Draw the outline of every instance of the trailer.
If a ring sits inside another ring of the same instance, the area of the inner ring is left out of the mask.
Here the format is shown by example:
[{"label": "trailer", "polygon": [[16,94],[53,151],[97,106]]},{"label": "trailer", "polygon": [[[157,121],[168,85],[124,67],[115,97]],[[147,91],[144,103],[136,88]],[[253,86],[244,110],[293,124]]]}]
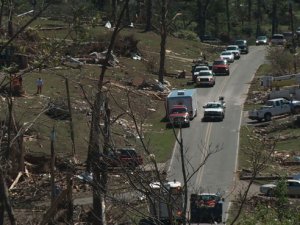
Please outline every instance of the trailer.
[{"label": "trailer", "polygon": [[163,183],[159,182],[154,182],[150,183],[150,191],[148,209],[149,207],[150,217],[142,219],[139,223],[139,225],[154,225],[158,224],[169,225],[177,225],[182,224],[184,217],[182,214],[183,204],[183,191],[181,183],[177,181],[172,181],[168,182]]},{"label": "trailer", "polygon": [[168,119],[169,117],[169,116],[172,112],[172,108],[176,105],[183,105],[187,107],[189,114],[190,119],[192,119],[197,116],[198,103],[197,100],[197,89],[186,89],[182,90],[174,90],[167,96],[166,103],[166,114]]}]

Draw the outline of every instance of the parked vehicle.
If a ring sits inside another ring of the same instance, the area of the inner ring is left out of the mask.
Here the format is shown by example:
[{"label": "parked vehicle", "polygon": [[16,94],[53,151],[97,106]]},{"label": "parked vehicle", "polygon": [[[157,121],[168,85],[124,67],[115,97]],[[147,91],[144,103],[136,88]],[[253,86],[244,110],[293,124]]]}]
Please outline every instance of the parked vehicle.
[{"label": "parked vehicle", "polygon": [[266,104],[259,109],[252,110],[248,112],[248,118],[252,120],[262,121],[263,119],[266,121],[270,121],[274,115],[275,116],[293,113],[300,113],[300,101],[290,101],[283,98],[279,98],[275,99],[267,100]]},{"label": "parked vehicle", "polygon": [[201,42],[205,43],[214,44],[219,44],[221,43],[220,39],[217,38],[210,35],[204,35],[200,37]]},{"label": "parked vehicle", "polygon": [[296,30],[296,35],[299,36],[300,36],[300,28],[299,26]]},{"label": "parked vehicle", "polygon": [[288,43],[288,41],[292,41],[293,37],[295,38],[296,36],[296,34],[291,31],[285,31],[287,32],[283,32],[282,34],[286,40]]},{"label": "parked vehicle", "polygon": [[239,47],[241,51],[241,53],[248,54],[249,50],[249,48],[246,40],[242,39],[239,39],[235,41],[234,44],[239,46]]},{"label": "parked vehicle", "polygon": [[196,85],[198,86],[202,86],[204,85],[212,87],[215,85],[215,77],[214,73],[210,70],[204,70],[200,71],[196,77]]},{"label": "parked vehicle", "polygon": [[256,39],[256,45],[267,45],[268,44],[268,40],[267,36],[258,36]]},{"label": "parked vehicle", "polygon": [[189,113],[187,107],[184,105],[174,105],[172,109],[171,108],[171,112],[169,115],[169,122],[167,126],[169,127],[170,126],[187,127],[190,127],[190,122]]},{"label": "parked vehicle", "polygon": [[230,71],[228,62],[227,61],[227,60],[222,59],[218,59],[213,62],[212,71],[214,73],[217,75],[217,74],[221,74],[230,75]]},{"label": "parked vehicle", "polygon": [[234,59],[240,59],[240,55],[241,53],[240,49],[238,45],[229,45],[228,47],[227,45],[226,51],[232,52],[234,55]]},{"label": "parked vehicle", "polygon": [[[290,196],[300,196],[300,180],[289,179],[285,181],[287,188],[287,195]],[[274,196],[274,193],[278,183],[277,182],[273,182],[275,183],[265,184],[260,186],[260,192],[265,195],[270,196]]]},{"label": "parked vehicle", "polygon": [[167,118],[168,118],[172,111],[172,109],[174,106],[175,105],[183,105],[187,107],[190,119],[192,119],[197,116],[197,107],[198,109],[197,100],[197,89],[190,89],[184,90],[186,89],[182,90],[174,90],[171,92],[169,94],[166,99],[166,110]]},{"label": "parked vehicle", "polygon": [[284,34],[274,34],[271,39],[270,42],[271,45],[284,45],[286,44],[286,40],[283,35]]},{"label": "parked vehicle", "polygon": [[217,193],[202,193],[200,194],[191,194],[190,201],[190,223],[213,223],[217,222],[218,223],[222,222],[223,206],[224,199]]},{"label": "parked vehicle", "polygon": [[194,66],[192,69],[192,78],[195,83],[196,81],[196,79],[199,74],[200,71],[205,70],[210,70],[209,67],[210,66],[204,65],[196,65],[198,66]]},{"label": "parked vehicle", "polygon": [[223,100],[223,96],[219,101],[209,102],[207,103],[203,106],[204,110],[204,114],[202,120],[203,121],[209,121],[213,120],[223,121],[223,120],[225,116],[225,107],[226,109],[224,98]]},{"label": "parked vehicle", "polygon": [[122,148],[118,148],[110,151],[108,155],[109,156],[105,156],[105,162],[109,165],[107,166],[116,167],[130,167],[134,168],[138,166],[143,164],[143,159],[141,155],[137,153],[137,152],[134,148],[130,147],[126,147]]},{"label": "parked vehicle", "polygon": [[226,60],[230,63],[233,63],[234,61],[234,57],[235,57],[233,53],[230,51],[223,51],[222,53],[221,51],[220,58]]}]

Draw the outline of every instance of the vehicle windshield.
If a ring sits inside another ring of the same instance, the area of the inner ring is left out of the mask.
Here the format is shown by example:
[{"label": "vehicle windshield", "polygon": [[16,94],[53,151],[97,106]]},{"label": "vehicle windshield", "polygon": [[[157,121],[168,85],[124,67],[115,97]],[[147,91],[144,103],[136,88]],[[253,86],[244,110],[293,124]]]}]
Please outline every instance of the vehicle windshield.
[{"label": "vehicle windshield", "polygon": [[273,106],[273,102],[271,101],[267,101],[265,105],[266,106]]},{"label": "vehicle windshield", "polygon": [[232,55],[232,53],[230,52],[222,52],[221,55]]},{"label": "vehicle windshield", "polygon": [[233,47],[227,47],[227,50],[237,50],[237,48],[232,46]]},{"label": "vehicle windshield", "polygon": [[206,201],[210,201],[213,200],[218,201],[219,199],[219,197],[214,195],[201,195],[200,200]]},{"label": "vehicle windshield", "polygon": [[208,103],[206,106],[206,108],[218,108],[222,107],[220,103]]},{"label": "vehicle windshield", "polygon": [[277,35],[275,36],[273,36],[272,39],[283,39],[285,37]]},{"label": "vehicle windshield", "polygon": [[235,44],[240,45],[245,45],[245,42],[242,40],[237,40],[235,43]]},{"label": "vehicle windshield", "polygon": [[267,39],[266,36],[260,36],[256,38],[259,40],[263,40]]},{"label": "vehicle windshield", "polygon": [[173,114],[175,114],[178,113],[176,114],[182,113],[186,113],[187,111],[187,109],[185,108],[175,108],[171,110],[172,115]]},{"label": "vehicle windshield", "polygon": [[202,70],[207,70],[209,68],[203,67],[196,67],[195,70],[195,72],[198,72]]},{"label": "vehicle windshield", "polygon": [[226,64],[225,61],[219,60],[218,61],[214,61],[214,63],[212,64],[217,65],[225,65]]},{"label": "vehicle windshield", "polygon": [[210,76],[213,74],[210,72],[205,72],[201,71],[199,74],[199,76]]}]

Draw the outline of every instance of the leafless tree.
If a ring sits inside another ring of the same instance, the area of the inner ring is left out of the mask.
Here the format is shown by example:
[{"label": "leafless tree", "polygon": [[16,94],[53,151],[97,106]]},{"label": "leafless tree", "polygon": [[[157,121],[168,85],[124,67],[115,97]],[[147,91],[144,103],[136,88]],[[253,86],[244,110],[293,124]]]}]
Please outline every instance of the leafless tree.
[{"label": "leafless tree", "polygon": [[237,198],[237,210],[234,216],[232,221],[229,223],[232,225],[236,224],[242,212],[245,205],[249,199],[250,189],[253,184],[258,176],[269,166],[272,161],[272,156],[274,153],[276,141],[267,139],[259,134],[252,133],[248,130],[249,134],[250,133],[247,145],[244,149],[241,149],[242,153],[240,154],[244,154],[249,161],[249,169],[251,172],[250,177],[246,186],[244,189],[240,190]]}]

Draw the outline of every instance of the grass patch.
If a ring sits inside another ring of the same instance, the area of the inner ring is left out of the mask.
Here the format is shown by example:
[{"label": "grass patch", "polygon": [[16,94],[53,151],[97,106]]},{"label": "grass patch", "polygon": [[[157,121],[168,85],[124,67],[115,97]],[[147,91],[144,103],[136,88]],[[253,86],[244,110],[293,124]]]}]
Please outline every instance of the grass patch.
[{"label": "grass patch", "polygon": [[[69,121],[54,120],[43,113],[41,114],[42,109],[47,106],[50,100],[59,99],[66,99],[66,93],[65,80],[61,75],[67,77],[69,81],[73,114],[73,119],[75,130],[75,141],[77,153],[81,159],[85,159],[87,154],[91,116],[88,114],[89,110],[89,105],[85,98],[79,85],[83,86],[87,96],[91,102],[96,91],[97,79],[100,73],[100,68],[96,65],[83,66],[81,70],[69,69],[60,69],[35,71],[28,73],[23,76],[23,85],[27,96],[14,99],[14,111],[16,120],[21,124],[32,122],[36,116],[40,114],[33,126],[29,129],[29,134],[35,134],[36,138],[33,140],[25,142],[25,148],[27,152],[37,152],[50,153],[50,134],[53,127],[56,129],[56,138],[55,149],[57,153],[68,154],[72,152],[70,134]],[[108,69],[104,79],[124,85],[124,80],[145,79],[158,79],[158,75],[151,73],[147,68],[147,62],[152,57],[155,61],[157,71],[158,67],[160,46],[160,36],[153,32],[144,33],[136,29],[123,29],[121,35],[125,35],[134,34],[140,41],[138,46],[143,54],[141,61],[119,56],[120,66]],[[167,44],[168,53],[166,60],[166,73],[175,75],[170,77],[166,75],[165,79],[171,83],[173,88],[181,89],[194,88],[193,84],[188,86],[185,84],[192,78],[180,79],[176,79],[175,76],[179,71],[186,70],[189,76],[192,65],[191,59],[199,58],[201,53],[205,54],[208,59],[213,59],[216,51],[216,47],[204,45],[197,41],[190,41],[169,37]],[[165,114],[164,101],[157,101],[150,98],[152,97],[140,98],[139,101],[143,103],[139,104],[135,95],[134,100],[137,101],[134,109],[139,110],[144,105],[148,108],[155,108],[156,112],[148,112],[148,117],[147,122],[152,125],[147,127],[145,133],[145,140],[149,140],[149,146],[151,151],[156,155],[156,159],[160,162],[164,162],[168,160],[174,147],[175,139],[172,129],[166,129],[166,124],[160,121]],[[124,138],[126,132],[119,127],[112,132],[115,143],[121,145],[130,143],[137,144],[138,140],[134,139],[126,141],[119,141]],[[61,38],[65,36],[67,30],[41,31],[39,35],[49,38]],[[126,105],[126,91],[112,87],[111,91],[118,103]],[[108,36],[108,30],[102,27],[96,27],[91,30],[91,41],[95,40],[99,37]],[[62,22],[49,20],[36,21],[32,26],[52,27],[66,25]],[[35,95],[36,91],[36,86],[35,82],[38,77],[41,77],[45,83],[43,88],[42,95]],[[7,114],[7,107],[4,100],[0,100],[1,107],[0,113],[2,120]],[[111,100],[112,115],[116,116],[120,113],[120,109]]]},{"label": "grass patch", "polygon": [[250,145],[250,138],[252,134],[253,128],[249,126],[245,126],[245,125],[240,127],[240,145],[239,158],[238,156],[239,162],[239,169],[243,168],[247,168],[251,165],[250,164],[247,153],[246,152]]}]

